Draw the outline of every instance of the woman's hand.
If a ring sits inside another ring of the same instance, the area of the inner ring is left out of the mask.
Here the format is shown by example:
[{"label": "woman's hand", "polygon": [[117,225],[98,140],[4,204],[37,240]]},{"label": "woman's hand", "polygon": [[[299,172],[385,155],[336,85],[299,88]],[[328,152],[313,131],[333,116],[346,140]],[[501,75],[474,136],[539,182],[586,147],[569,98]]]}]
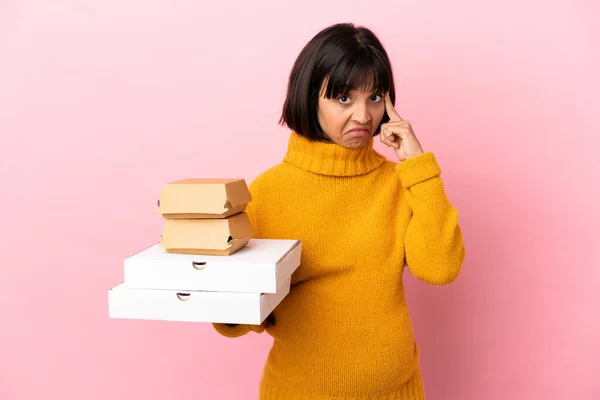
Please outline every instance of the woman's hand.
[{"label": "woman's hand", "polygon": [[385,94],[385,105],[387,113],[390,119],[388,123],[382,124],[380,136],[381,141],[389,147],[393,147],[400,162],[404,161],[410,158],[414,157],[423,153],[422,148],[408,120],[403,120],[394,108],[388,93]]}]

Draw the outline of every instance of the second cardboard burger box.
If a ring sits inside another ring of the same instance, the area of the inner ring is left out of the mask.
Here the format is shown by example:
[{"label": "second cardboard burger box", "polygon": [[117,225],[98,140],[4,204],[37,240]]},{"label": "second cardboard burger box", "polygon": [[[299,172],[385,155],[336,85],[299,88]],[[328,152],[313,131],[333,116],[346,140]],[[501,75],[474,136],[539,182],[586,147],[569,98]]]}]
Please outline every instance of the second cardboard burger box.
[{"label": "second cardboard burger box", "polygon": [[164,224],[160,244],[167,252],[181,254],[197,254],[223,256],[231,255],[247,245],[249,238],[253,236],[255,232],[246,212],[242,212],[224,219],[167,219]]}]

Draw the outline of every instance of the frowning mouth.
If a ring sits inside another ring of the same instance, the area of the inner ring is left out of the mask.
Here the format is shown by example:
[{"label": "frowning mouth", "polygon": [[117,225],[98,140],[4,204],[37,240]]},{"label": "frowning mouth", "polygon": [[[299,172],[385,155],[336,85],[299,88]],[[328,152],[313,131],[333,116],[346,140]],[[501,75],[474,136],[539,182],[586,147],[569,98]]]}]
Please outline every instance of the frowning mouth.
[{"label": "frowning mouth", "polygon": [[355,136],[361,136],[368,135],[370,134],[370,130],[368,128],[364,127],[356,127],[358,128],[354,128],[346,132],[346,135]]}]

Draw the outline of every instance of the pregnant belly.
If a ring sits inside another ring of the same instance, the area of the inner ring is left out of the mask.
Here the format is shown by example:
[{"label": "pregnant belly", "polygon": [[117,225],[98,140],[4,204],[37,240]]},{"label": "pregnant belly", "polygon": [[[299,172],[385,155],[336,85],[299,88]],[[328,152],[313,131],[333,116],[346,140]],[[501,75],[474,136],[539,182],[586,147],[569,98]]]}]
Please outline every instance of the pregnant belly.
[{"label": "pregnant belly", "polygon": [[265,367],[265,380],[297,390],[309,389],[325,393],[338,391],[357,395],[396,389],[409,379],[417,365],[417,349],[414,342],[411,322],[406,302],[401,294],[381,294],[377,296],[340,296],[339,293],[321,293],[308,287],[294,289],[274,312],[275,325],[267,330],[275,339]]}]

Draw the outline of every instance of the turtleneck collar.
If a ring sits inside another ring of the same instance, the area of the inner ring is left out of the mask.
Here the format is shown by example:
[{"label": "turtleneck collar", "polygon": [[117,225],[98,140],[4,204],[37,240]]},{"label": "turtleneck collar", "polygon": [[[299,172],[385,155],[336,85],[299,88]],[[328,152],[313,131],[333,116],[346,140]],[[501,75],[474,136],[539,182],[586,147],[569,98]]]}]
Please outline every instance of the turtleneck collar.
[{"label": "turtleneck collar", "polygon": [[372,171],[384,163],[386,158],[374,150],[373,145],[373,138],[371,138],[367,145],[356,149],[349,149],[334,143],[328,143],[312,141],[292,132],[289,140],[287,152],[283,160],[300,168],[318,174],[334,176],[354,176],[366,174]]}]

